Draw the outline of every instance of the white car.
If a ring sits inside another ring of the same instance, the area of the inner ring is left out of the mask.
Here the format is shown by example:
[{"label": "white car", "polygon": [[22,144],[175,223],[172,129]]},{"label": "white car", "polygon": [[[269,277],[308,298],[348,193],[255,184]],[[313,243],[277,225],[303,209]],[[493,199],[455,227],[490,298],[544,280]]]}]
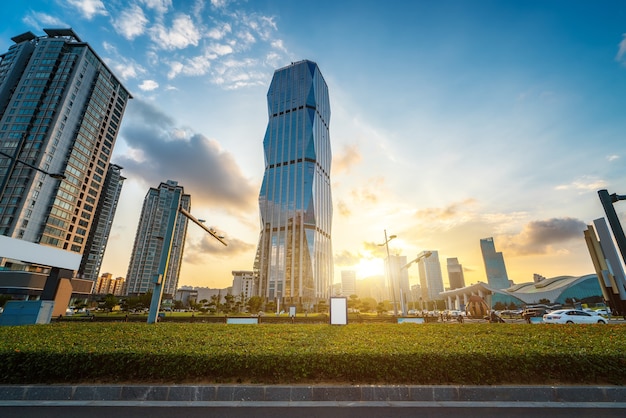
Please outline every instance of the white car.
[{"label": "white car", "polygon": [[581,310],[573,309],[562,309],[558,310],[552,311],[543,315],[543,323],[568,324],[607,324],[607,320],[601,316],[592,314]]}]

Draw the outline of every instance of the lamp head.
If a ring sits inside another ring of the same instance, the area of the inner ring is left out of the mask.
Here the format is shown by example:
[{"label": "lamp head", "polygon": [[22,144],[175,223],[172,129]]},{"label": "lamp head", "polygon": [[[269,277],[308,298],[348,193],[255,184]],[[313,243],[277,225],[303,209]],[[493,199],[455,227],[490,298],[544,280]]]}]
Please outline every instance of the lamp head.
[{"label": "lamp head", "polygon": [[391,235],[390,237],[389,235],[389,240],[391,240],[397,238],[397,235]]}]

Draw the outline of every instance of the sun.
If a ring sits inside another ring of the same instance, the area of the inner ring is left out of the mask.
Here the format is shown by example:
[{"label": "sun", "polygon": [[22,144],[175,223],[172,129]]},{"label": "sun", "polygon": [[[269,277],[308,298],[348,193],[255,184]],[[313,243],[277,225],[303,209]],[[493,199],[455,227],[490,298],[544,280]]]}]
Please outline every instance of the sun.
[{"label": "sun", "polygon": [[369,277],[376,276],[384,275],[384,260],[379,258],[361,258],[358,264],[353,267],[356,272],[356,279],[364,279]]}]

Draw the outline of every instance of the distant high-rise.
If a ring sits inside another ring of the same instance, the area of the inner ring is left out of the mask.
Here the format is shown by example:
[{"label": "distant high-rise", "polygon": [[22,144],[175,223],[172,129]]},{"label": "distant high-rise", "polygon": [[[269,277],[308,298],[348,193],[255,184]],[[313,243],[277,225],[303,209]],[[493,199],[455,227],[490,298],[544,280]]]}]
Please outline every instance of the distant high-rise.
[{"label": "distant high-rise", "polygon": [[110,164],[107,173],[97,207],[94,222],[85,246],[86,250],[82,258],[78,274],[80,278],[96,281],[98,277],[112,225],[124,180],[126,179],[121,175],[121,166],[114,164]]},{"label": "distant high-rise", "polygon": [[[71,251],[86,256],[89,252],[88,238],[95,226],[105,187],[105,180],[111,157],[122,119],[130,94],[89,45],[81,40],[71,29],[45,29],[46,36],[37,36],[29,32],[14,37],[8,51],[0,55],[0,234],[7,236]],[[31,167],[35,167],[48,173],[65,175],[65,179],[53,178]],[[106,237],[101,237],[100,243],[106,243]]]},{"label": "distant high-rise", "polygon": [[254,276],[253,271],[232,271],[233,279],[232,292],[233,296],[242,298],[241,302],[244,303],[251,297],[254,296]]},{"label": "distant high-rise", "polygon": [[395,311],[401,311],[403,307],[403,303],[409,301],[410,288],[407,269],[401,269],[407,262],[406,256],[402,256],[390,254],[389,258],[385,260],[385,268],[388,275],[388,298],[391,303],[396,303]]},{"label": "distant high-rise", "polygon": [[126,279],[126,294],[131,295],[145,294],[153,290],[155,278],[158,274],[161,257],[169,249],[164,244],[170,213],[175,210],[176,214],[173,238],[163,289],[164,295],[174,296],[177,289],[186,234],[188,219],[178,210],[179,206],[190,212],[190,196],[184,193],[184,189],[175,181],[169,180],[165,183],[161,183],[158,188],[150,188],[144,200]]},{"label": "distant high-rise", "polygon": [[462,265],[458,263],[458,258],[447,258],[447,265],[448,277],[450,285],[450,289],[456,289],[465,287],[464,275]]},{"label": "distant high-rise", "polygon": [[503,257],[502,252],[496,252],[493,237],[488,237],[490,238],[481,239],[480,244],[488,282],[490,287],[496,289],[505,289],[510,287],[510,285]]},{"label": "distant high-rise", "polygon": [[341,270],[341,295],[346,297],[350,297],[352,295],[357,295],[356,282],[356,271],[352,270]]},{"label": "distant high-rise", "polygon": [[327,85],[316,63],[304,60],[275,71],[267,96],[269,120],[264,140],[265,170],[259,198],[261,232],[254,267],[259,295],[271,299],[277,297],[284,298],[286,303],[301,303],[309,307],[318,300],[327,298],[330,294],[333,281],[333,261],[331,239],[332,213],[332,202],[330,182],[331,152],[329,132],[330,108]]},{"label": "distant high-rise", "polygon": [[423,300],[439,300],[440,298],[439,293],[444,291],[444,289],[441,268],[437,251],[432,250],[430,256],[426,257],[427,251],[422,252],[417,256],[422,258],[418,262],[421,288]]}]

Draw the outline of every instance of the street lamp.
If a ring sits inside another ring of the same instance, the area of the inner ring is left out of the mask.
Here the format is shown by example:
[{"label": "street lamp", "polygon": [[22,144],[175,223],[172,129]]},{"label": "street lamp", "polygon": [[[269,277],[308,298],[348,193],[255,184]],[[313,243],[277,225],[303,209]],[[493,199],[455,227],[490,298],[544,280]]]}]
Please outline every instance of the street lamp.
[{"label": "street lamp", "polygon": [[397,310],[395,292],[395,287],[393,277],[389,249],[388,243],[397,237],[396,235],[392,235],[388,237],[386,230],[384,230],[385,238],[385,242],[381,244],[378,244],[378,246],[386,246],[387,260],[388,279],[390,284],[390,288],[392,292],[393,305],[394,311],[394,316],[397,316]]},{"label": "street lamp", "polygon": [[66,178],[65,174],[59,173],[50,173],[44,170],[24,161],[18,159],[14,156],[0,151],[0,155],[9,158],[11,161],[0,187],[0,198],[4,195],[8,182],[8,180],[11,175],[12,174],[16,164],[20,163],[30,168],[40,172],[54,179],[61,180]]}]

